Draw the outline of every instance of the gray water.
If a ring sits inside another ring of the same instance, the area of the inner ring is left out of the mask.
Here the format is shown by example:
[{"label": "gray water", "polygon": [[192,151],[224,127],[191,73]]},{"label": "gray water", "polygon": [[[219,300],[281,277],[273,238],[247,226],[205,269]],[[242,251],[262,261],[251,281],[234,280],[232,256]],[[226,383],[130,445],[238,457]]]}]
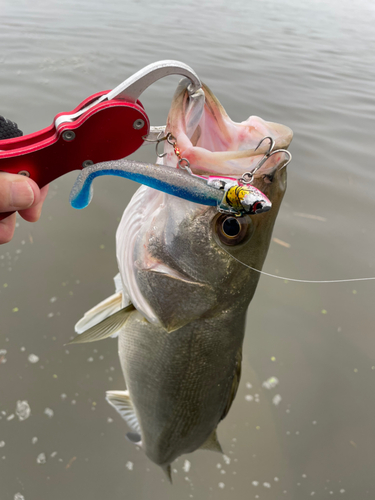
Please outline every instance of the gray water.
[{"label": "gray water", "polygon": [[[107,177],[97,181],[94,201],[80,213],[69,206],[68,195],[77,174],[72,173],[52,183],[41,220],[33,226],[20,219],[13,242],[0,248],[0,499],[13,500],[18,492],[27,500],[222,499],[302,500],[309,498],[374,499],[375,427],[375,376],[374,281],[337,284],[302,284],[262,277],[248,315],[241,385],[230,414],[219,426],[219,437],[226,456],[200,451],[175,461],[174,486],[169,485],[158,468],[125,438],[126,425],[103,398],[106,389],[123,389],[123,380],[117,356],[117,342],[110,340],[81,346],[63,347],[73,334],[73,326],[85,311],[113,292],[112,277],[117,273],[114,234],[120,217],[137,185]],[[196,1],[188,2],[112,1],[0,0],[0,113],[17,122],[26,134],[48,126],[57,113],[71,110],[90,94],[114,87],[144,65],[163,59],[176,59],[190,64],[215,93],[233,120],[242,121],[251,115],[286,124],[294,130],[287,192],[272,236],[285,243],[272,242],[264,270],[282,276],[314,280],[375,276],[375,238],[373,230],[375,177],[373,150],[375,139],[375,3],[371,0]],[[178,77],[170,77],[149,88],[141,98],[153,125],[164,124]],[[27,400],[32,414],[21,422],[15,414],[17,402]],[[153,149],[142,148],[133,158],[153,161]],[[273,376],[278,384],[269,390],[262,384]]]}]

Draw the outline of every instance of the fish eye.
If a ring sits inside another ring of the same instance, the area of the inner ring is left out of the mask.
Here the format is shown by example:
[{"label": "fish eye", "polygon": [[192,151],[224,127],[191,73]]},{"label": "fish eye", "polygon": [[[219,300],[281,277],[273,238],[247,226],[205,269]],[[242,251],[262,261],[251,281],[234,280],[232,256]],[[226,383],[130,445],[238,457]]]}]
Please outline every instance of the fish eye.
[{"label": "fish eye", "polygon": [[252,227],[252,223],[250,217],[246,216],[240,217],[234,217],[236,216],[221,214],[216,220],[216,231],[220,241],[226,245],[232,246],[241,243],[249,233],[249,228]]},{"label": "fish eye", "polygon": [[224,234],[228,237],[235,237],[240,233],[241,229],[241,225],[237,218],[235,217],[227,217],[222,223],[222,230]]}]

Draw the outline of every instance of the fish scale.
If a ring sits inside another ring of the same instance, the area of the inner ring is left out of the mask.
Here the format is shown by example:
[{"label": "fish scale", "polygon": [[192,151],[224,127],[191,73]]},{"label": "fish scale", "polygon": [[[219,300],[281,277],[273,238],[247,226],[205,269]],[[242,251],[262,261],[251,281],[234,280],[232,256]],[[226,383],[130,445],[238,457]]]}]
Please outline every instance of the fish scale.
[{"label": "fish scale", "polygon": [[[202,445],[219,422],[231,390],[234,368],[235,355],[242,345],[242,336],[228,339],[227,330],[229,324],[243,333],[243,324],[244,318],[223,316],[196,322],[166,336],[164,330],[148,323],[137,313],[133,313],[119,336],[119,353],[125,378],[129,392],[133,394],[133,402],[138,414],[142,435],[142,446],[149,458],[160,465],[168,464],[181,454],[190,452]],[[222,361],[222,370],[217,370],[217,358]]]}]

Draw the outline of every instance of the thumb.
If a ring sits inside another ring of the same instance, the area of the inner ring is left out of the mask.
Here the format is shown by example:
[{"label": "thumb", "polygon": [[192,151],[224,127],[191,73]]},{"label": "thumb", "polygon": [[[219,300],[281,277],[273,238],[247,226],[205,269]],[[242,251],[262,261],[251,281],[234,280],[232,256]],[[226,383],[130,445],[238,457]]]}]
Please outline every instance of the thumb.
[{"label": "thumb", "polygon": [[0,172],[0,213],[4,212],[27,209],[32,206],[37,196],[38,186],[31,180],[23,176],[19,175]]}]

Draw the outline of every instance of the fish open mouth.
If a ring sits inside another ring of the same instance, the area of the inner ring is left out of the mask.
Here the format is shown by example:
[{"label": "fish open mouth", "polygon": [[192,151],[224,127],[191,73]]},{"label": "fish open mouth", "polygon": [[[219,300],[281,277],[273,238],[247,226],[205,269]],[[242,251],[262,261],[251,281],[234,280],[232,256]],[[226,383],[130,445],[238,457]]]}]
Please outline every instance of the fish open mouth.
[{"label": "fish open mouth", "polygon": [[[251,116],[245,121],[238,123],[232,121],[219,101],[207,86],[203,85],[204,99],[193,101],[186,90],[187,80],[182,80],[177,88],[167,122],[166,130],[174,136],[182,157],[189,161],[191,170],[195,174],[207,176],[219,175],[240,178],[244,172],[252,170],[261,159],[269,146],[266,141],[261,147],[257,147],[264,137],[271,137],[275,143],[273,149],[287,149],[293,137],[293,132],[289,127],[273,122],[268,122],[257,116]],[[165,165],[177,165],[178,161],[172,146],[166,142],[164,149],[166,156],[162,159]]]}]

